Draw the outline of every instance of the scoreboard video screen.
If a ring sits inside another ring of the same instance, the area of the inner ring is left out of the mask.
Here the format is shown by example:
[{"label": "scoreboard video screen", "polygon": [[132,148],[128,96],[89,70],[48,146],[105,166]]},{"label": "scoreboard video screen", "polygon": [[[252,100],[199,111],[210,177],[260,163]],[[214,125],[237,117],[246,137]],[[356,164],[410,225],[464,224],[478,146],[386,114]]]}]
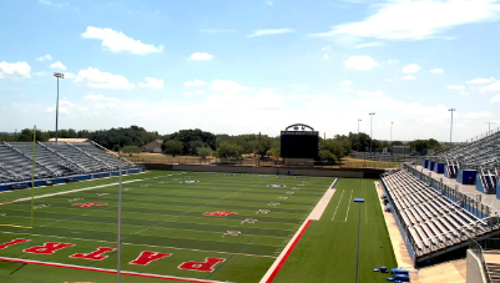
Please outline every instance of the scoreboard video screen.
[{"label": "scoreboard video screen", "polygon": [[312,158],[316,159],[318,156],[318,145],[319,139],[317,131],[281,131],[281,158]]}]

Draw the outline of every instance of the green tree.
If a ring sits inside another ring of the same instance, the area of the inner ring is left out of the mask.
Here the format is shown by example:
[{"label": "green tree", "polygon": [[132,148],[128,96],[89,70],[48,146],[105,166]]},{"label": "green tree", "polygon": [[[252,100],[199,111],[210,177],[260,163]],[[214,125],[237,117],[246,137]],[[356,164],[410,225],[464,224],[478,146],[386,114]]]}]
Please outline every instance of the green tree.
[{"label": "green tree", "polygon": [[243,151],[242,147],[232,143],[224,142],[220,144],[215,153],[216,157],[223,159],[223,160],[229,158],[233,157],[234,158],[241,158],[242,151]]},{"label": "green tree", "polygon": [[136,154],[140,153],[140,148],[137,146],[126,146],[122,148],[122,152],[124,153],[128,153],[130,157],[131,156],[135,153]]},{"label": "green tree", "polygon": [[181,141],[173,140],[169,140],[163,143],[162,150],[166,153],[172,154],[172,155],[174,158],[176,154],[182,153],[183,148],[183,144]]},{"label": "green tree", "polygon": [[323,149],[325,150],[320,150],[318,154],[318,158],[322,161],[326,161],[335,163],[339,160],[338,159],[330,150]]},{"label": "green tree", "polygon": [[196,150],[197,155],[201,157],[204,161],[206,158],[206,157],[211,155],[212,153],[212,149],[209,147],[198,147]]}]

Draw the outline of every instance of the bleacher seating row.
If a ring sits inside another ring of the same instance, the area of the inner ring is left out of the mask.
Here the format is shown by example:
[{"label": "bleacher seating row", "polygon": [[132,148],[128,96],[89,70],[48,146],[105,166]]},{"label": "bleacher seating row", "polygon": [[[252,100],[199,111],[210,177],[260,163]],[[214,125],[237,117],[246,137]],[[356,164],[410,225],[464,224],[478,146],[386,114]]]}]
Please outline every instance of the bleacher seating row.
[{"label": "bleacher seating row", "polygon": [[468,241],[468,239],[480,236],[499,228],[497,223],[493,226],[484,219],[479,218],[444,196],[408,171],[402,169],[393,173],[387,173],[381,176],[381,182],[385,191],[389,197],[393,206],[393,210],[407,236],[414,252],[417,257],[423,256]]},{"label": "bleacher seating row", "polygon": [[[114,170],[118,170],[119,163],[119,159],[91,142],[74,143],[60,142],[38,142],[35,147],[35,179],[51,178],[100,172],[109,172]],[[26,181],[30,179],[32,174],[33,160],[33,143],[29,142],[14,142],[10,143],[4,142],[0,147],[0,184],[5,183]],[[124,170],[137,168],[133,163],[125,162],[121,165]]]}]

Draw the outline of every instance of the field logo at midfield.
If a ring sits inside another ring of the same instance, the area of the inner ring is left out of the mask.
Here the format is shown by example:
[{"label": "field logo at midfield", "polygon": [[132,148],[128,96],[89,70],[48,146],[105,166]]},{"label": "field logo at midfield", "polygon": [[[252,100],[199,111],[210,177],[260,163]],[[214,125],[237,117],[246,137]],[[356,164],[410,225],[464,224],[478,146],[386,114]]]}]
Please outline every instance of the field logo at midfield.
[{"label": "field logo at midfield", "polygon": [[75,203],[77,204],[73,204],[73,206],[77,206],[87,208],[87,207],[98,206],[105,206],[109,204],[106,203]]},{"label": "field logo at midfield", "polygon": [[186,183],[187,184],[200,182],[197,180],[184,180],[179,183]]},{"label": "field logo at midfield", "polygon": [[224,211],[218,210],[220,211],[212,212],[207,212],[202,215],[209,216],[226,217],[228,215],[237,215],[237,213],[235,212],[230,212]]},{"label": "field logo at midfield", "polygon": [[283,184],[282,184],[268,184],[267,187],[276,188],[283,188],[287,186]]}]

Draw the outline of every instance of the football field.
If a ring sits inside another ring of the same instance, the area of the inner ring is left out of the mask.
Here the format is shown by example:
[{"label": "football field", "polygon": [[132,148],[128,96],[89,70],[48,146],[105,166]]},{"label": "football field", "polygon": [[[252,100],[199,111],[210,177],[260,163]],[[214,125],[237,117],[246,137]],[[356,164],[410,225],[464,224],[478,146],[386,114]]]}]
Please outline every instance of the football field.
[{"label": "football field", "polygon": [[[250,283],[259,282],[335,179],[325,178],[240,174],[151,171],[146,173],[124,177],[122,213],[122,245],[121,258],[122,282],[165,282],[165,279],[187,282],[208,282],[213,281]],[[117,178],[111,178],[35,189],[33,229],[12,226],[31,226],[31,190],[0,193],[0,236],[0,282],[114,282],[117,263],[117,229],[118,191]]]}]

